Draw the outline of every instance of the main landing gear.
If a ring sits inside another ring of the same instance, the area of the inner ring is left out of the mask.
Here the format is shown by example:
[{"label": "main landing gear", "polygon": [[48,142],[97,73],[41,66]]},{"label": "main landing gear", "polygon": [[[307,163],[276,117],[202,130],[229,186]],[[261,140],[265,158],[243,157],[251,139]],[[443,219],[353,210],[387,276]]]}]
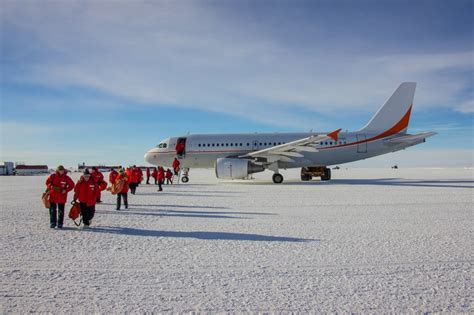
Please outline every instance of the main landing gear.
[{"label": "main landing gear", "polygon": [[301,180],[304,181],[308,181],[312,179],[314,177],[320,177],[322,181],[329,181],[331,178],[331,169],[330,169],[326,167],[303,167],[301,170]]}]

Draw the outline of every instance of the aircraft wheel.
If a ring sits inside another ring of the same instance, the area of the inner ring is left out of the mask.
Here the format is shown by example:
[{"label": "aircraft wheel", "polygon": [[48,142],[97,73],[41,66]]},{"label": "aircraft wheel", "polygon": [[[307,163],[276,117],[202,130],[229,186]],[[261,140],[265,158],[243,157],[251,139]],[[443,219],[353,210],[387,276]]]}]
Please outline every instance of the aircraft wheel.
[{"label": "aircraft wheel", "polygon": [[324,181],[329,181],[331,178],[331,169],[327,168],[324,169],[324,173],[325,174],[321,175],[321,180]]},{"label": "aircraft wheel", "polygon": [[185,176],[184,175],[181,179],[182,182],[185,183],[189,182],[189,177]]},{"label": "aircraft wheel", "polygon": [[277,173],[275,173],[272,177],[272,179],[274,183],[279,184],[283,182],[283,176],[281,174]]}]

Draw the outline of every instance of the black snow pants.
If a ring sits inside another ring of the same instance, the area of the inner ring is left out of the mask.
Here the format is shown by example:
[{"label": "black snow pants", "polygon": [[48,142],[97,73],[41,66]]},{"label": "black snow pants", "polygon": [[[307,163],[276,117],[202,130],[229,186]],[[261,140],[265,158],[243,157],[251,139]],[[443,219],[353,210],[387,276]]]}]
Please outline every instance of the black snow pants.
[{"label": "black snow pants", "polygon": [[89,226],[90,225],[90,221],[93,219],[95,212],[95,206],[87,206],[87,204],[82,202],[81,201],[80,206],[83,223],[85,226]]},{"label": "black snow pants", "polygon": [[63,225],[65,204],[63,203],[51,203],[50,206],[49,210],[50,214],[50,221],[51,227],[53,227],[57,226],[61,228]]},{"label": "black snow pants", "polygon": [[128,207],[128,194],[126,193],[118,193],[117,196],[117,201],[116,210],[119,210],[121,206],[121,199],[123,198],[125,209],[129,208]]}]

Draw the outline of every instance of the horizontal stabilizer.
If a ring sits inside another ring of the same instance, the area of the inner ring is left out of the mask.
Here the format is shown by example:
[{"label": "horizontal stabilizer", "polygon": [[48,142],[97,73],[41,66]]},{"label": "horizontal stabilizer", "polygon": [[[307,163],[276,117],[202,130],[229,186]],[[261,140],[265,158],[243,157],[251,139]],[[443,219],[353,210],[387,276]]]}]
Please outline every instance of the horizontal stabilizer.
[{"label": "horizontal stabilizer", "polygon": [[406,145],[418,143],[423,141],[427,138],[437,134],[436,132],[425,132],[420,134],[412,135],[407,135],[396,137],[389,139],[385,140],[384,143],[389,144],[395,145],[400,144],[408,144]]}]

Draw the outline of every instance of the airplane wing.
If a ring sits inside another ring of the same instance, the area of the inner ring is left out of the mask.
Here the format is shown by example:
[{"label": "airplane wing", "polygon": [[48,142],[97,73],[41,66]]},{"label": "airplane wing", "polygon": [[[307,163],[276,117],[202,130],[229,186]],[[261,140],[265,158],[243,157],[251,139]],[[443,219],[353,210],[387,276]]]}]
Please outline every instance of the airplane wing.
[{"label": "airplane wing", "polygon": [[340,133],[341,129],[339,129],[325,135],[315,135],[304,138],[283,144],[260,150],[256,151],[238,157],[241,158],[266,158],[274,162],[278,160],[288,161],[289,162],[293,161],[290,157],[304,157],[300,152],[319,152],[313,145],[319,143],[324,140],[333,139],[337,142],[339,131]]},{"label": "airplane wing", "polygon": [[405,135],[385,140],[384,142],[390,145],[406,144],[408,145],[412,144],[416,144],[420,142],[422,142],[427,138],[437,134],[436,132],[423,132],[423,133],[412,135]]}]

